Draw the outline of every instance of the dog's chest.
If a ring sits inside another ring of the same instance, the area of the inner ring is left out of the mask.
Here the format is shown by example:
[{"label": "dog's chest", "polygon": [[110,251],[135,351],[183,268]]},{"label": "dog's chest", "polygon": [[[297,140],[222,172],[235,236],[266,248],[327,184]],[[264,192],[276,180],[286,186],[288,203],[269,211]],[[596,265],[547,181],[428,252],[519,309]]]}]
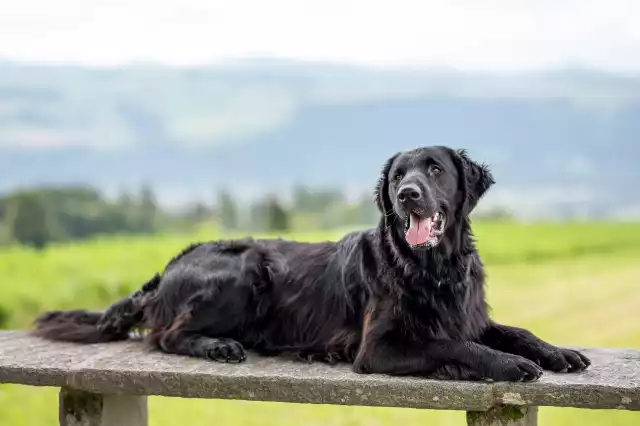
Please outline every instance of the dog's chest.
[{"label": "dog's chest", "polygon": [[482,315],[476,314],[482,310],[480,306],[474,306],[474,298],[470,296],[468,290],[463,283],[447,284],[434,282],[433,284],[416,293],[403,298],[399,311],[402,324],[410,336],[415,336],[418,340],[429,339],[473,340],[478,332],[483,326],[478,322],[484,322]]}]

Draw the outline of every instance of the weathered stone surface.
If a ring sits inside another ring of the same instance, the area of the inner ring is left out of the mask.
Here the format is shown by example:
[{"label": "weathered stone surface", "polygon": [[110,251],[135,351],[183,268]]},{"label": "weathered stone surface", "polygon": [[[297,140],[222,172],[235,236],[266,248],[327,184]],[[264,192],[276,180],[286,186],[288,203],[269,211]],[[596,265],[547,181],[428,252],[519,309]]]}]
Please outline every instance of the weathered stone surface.
[{"label": "weathered stone surface", "polygon": [[62,426],[101,426],[103,403],[102,395],[62,388],[59,394],[59,424]]},{"label": "weathered stone surface", "polygon": [[538,414],[538,407],[504,406],[497,406],[485,412],[467,412],[467,422],[468,426],[537,426]]},{"label": "weathered stone surface", "polygon": [[67,388],[62,388],[59,395],[59,426],[148,426],[147,402],[146,396],[121,395],[103,395]]},{"label": "weathered stone surface", "polygon": [[631,349],[585,349],[593,364],[587,371],[575,374],[553,374],[547,371],[537,383],[490,383],[437,381],[424,379],[354,374],[346,365],[332,366],[261,357],[251,354],[244,364],[224,364],[148,351],[138,342],[130,342],[90,345],[54,343],[31,337],[22,332],[0,332],[0,382],[59,387],[66,386],[95,393],[152,395],[333,404],[485,411],[497,405],[538,406],[554,406],[640,410],[640,351]]}]

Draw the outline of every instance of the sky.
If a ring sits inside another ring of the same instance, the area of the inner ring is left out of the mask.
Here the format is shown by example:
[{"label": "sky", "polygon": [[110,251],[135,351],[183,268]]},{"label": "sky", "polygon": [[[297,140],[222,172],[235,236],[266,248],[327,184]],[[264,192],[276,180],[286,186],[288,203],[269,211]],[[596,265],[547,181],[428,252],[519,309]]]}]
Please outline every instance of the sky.
[{"label": "sky", "polygon": [[251,58],[275,58],[335,62],[378,67],[444,67],[471,70],[545,69],[571,66],[588,67],[625,72],[640,72],[640,0],[393,0],[91,0],[0,0],[0,59],[43,63],[73,63],[91,66],[118,66],[133,62],[152,62],[175,66],[192,66]]}]

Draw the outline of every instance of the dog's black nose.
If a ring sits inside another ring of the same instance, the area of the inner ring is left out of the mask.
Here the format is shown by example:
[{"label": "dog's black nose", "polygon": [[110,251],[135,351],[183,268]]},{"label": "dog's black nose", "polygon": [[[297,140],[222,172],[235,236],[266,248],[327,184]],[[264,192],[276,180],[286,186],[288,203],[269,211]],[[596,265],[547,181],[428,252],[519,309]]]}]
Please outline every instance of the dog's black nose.
[{"label": "dog's black nose", "polygon": [[397,198],[400,202],[404,203],[410,201],[419,201],[422,197],[422,192],[418,186],[414,184],[407,184],[402,186],[399,190]]}]

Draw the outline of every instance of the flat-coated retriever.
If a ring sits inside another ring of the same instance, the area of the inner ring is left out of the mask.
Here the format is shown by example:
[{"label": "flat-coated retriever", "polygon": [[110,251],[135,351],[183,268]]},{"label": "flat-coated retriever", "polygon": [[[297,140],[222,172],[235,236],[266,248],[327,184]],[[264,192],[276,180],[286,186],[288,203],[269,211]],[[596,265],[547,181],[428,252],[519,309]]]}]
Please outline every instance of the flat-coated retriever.
[{"label": "flat-coated retriever", "polygon": [[449,379],[508,381],[529,381],[538,379],[544,369],[560,372],[582,371],[590,365],[589,359],[579,352],[553,346],[524,329],[497,324],[490,319],[484,293],[485,275],[470,229],[469,214],[494,181],[488,168],[471,160],[465,151],[441,147],[425,147],[394,155],[385,163],[374,196],[381,215],[377,228],[350,233],[338,242],[305,243],[276,239],[244,239],[193,244],[181,252],[135,294],[111,306],[103,313],[83,310],[47,312],[37,319],[34,334],[50,339],[85,343],[126,340],[134,328],[143,329],[152,346],[166,352],[228,362],[243,362],[246,348],[264,355],[291,353],[306,359],[333,362],[350,362],[357,373],[379,373]]}]

